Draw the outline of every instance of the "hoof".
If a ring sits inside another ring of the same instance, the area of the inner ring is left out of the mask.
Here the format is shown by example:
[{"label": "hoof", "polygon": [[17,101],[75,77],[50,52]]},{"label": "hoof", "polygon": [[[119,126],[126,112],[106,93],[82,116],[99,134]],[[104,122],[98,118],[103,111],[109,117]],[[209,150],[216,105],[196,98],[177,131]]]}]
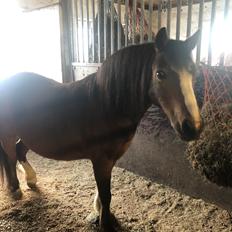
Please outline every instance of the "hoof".
[{"label": "hoof", "polygon": [[36,189],[37,178],[35,177],[34,178],[28,179],[27,178],[27,183],[28,187],[32,189]]},{"label": "hoof", "polygon": [[31,182],[27,182],[28,187],[33,190],[33,189],[37,189],[36,183]]},{"label": "hoof", "polygon": [[86,219],[88,223],[92,224],[93,225],[99,225],[99,214],[98,213],[94,211],[95,212],[90,213],[87,217]]},{"label": "hoof", "polygon": [[101,232],[117,232],[114,228],[113,226],[109,225],[107,226],[102,226],[100,229]]},{"label": "hoof", "polygon": [[[120,228],[119,222],[118,221],[114,215],[114,214],[111,213],[110,216],[109,220],[107,220],[104,222],[103,220],[100,227],[101,231],[106,232],[112,232],[123,231]],[[119,230],[114,229],[116,228]]]},{"label": "hoof", "polygon": [[[86,219],[89,224],[95,227],[96,226],[98,227],[100,222],[99,218],[99,214],[95,211],[91,213],[87,216],[87,218]],[[115,221],[115,219],[113,215],[111,222],[112,220],[113,224],[110,223],[108,222],[104,224],[103,222],[100,226],[100,232],[116,232],[116,231],[113,226],[114,223]]]},{"label": "hoof", "polygon": [[22,197],[22,192],[20,188],[17,189],[13,191],[10,191],[10,195],[12,199],[17,200],[21,199]]},{"label": "hoof", "polygon": [[108,220],[104,223],[103,221],[100,226],[100,231],[105,232],[115,232],[117,231],[114,226],[116,226],[116,223],[115,218],[112,214],[111,217],[111,218],[108,222]]}]

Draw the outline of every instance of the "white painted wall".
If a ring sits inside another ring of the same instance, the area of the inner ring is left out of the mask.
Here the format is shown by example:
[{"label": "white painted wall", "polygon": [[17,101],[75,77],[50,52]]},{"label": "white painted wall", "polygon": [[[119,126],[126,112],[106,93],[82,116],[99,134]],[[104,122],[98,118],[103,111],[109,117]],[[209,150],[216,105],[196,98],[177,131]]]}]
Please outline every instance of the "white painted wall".
[{"label": "white painted wall", "polygon": [[0,43],[0,79],[7,77],[18,72],[25,71],[34,72],[51,78],[61,82],[62,81],[61,68],[60,34],[59,15],[58,6],[31,12],[24,13],[11,1],[5,1],[5,5],[1,5],[0,12],[0,26],[1,30]]}]

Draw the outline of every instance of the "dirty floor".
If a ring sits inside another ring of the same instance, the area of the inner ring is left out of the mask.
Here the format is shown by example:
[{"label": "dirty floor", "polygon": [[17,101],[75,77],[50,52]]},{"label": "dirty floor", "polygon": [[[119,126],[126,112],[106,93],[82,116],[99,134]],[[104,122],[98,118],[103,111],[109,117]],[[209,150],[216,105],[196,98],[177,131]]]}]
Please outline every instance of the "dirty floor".
[{"label": "dirty floor", "polygon": [[[30,162],[36,170],[38,179],[38,189],[32,191],[26,185],[22,174],[19,173],[23,195],[22,200],[13,200],[7,196],[6,190],[0,189],[0,232],[43,232],[47,231],[54,232],[91,232],[98,231],[98,227],[87,223],[86,218],[91,212],[95,191],[95,183],[92,170],[91,163],[85,160],[70,162],[64,162],[49,160],[31,153],[28,156]],[[184,231],[193,232],[197,231],[202,232],[226,232],[232,231],[232,219],[230,215],[227,211],[198,199],[193,199],[185,195],[181,194],[170,188],[155,183],[120,168],[114,168],[113,172],[112,189],[112,211],[115,215],[118,221],[118,231],[123,232],[180,232]]]}]

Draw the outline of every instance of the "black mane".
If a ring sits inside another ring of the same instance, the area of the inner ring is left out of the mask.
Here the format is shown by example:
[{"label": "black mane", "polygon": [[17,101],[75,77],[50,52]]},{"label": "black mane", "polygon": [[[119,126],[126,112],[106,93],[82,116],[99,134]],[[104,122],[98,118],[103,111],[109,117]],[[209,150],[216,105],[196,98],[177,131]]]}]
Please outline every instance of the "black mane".
[{"label": "black mane", "polygon": [[102,65],[98,71],[96,77],[96,83],[99,90],[101,101],[108,110],[117,114],[119,113],[125,116],[134,117],[140,117],[144,112],[150,104],[149,96],[148,95],[150,83],[152,76],[152,66],[154,62],[155,56],[155,52],[154,43],[146,43],[146,44],[130,46],[123,49],[117,52],[106,60]]}]

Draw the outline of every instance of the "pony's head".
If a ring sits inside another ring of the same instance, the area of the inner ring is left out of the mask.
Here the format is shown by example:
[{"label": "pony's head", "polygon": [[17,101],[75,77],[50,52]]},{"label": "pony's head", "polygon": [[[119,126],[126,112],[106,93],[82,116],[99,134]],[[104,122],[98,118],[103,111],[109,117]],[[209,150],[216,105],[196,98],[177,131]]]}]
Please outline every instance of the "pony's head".
[{"label": "pony's head", "polygon": [[193,140],[198,138],[202,130],[202,121],[196,99],[193,88],[193,82],[196,69],[191,54],[199,39],[199,31],[184,41],[173,40],[169,39],[165,28],[161,28],[156,37],[155,43],[156,51],[156,61],[153,66],[152,83],[150,89],[150,96],[153,102],[159,105],[163,110],[169,119],[173,128],[183,140],[188,141]]}]

